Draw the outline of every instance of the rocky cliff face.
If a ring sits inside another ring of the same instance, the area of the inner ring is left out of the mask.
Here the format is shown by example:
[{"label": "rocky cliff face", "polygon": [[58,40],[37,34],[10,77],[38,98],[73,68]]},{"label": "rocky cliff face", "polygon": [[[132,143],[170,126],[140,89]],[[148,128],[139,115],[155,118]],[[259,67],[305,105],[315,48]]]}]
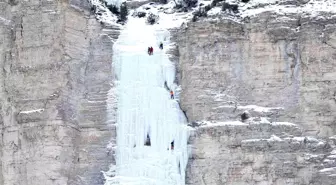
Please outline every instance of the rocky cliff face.
[{"label": "rocky cliff face", "polygon": [[[1,153],[0,184],[5,185],[72,184],[103,184],[101,170],[108,171],[108,165],[114,162],[112,154],[105,148],[113,136],[114,120],[106,117],[108,110],[111,114],[115,112],[113,105],[113,91],[108,91],[113,88],[111,63],[112,55],[112,43],[109,37],[115,37],[119,31],[115,28],[103,28],[92,15],[87,1],[74,0],[66,1],[43,1],[35,0],[27,1],[10,0],[0,2],[0,72],[1,83],[0,87],[1,133]],[[108,109],[107,100],[112,105]]]},{"label": "rocky cliff face", "polygon": [[335,181],[335,149],[335,138],[323,139],[317,139],[313,137],[305,137],[300,127],[293,124],[283,123],[261,123],[239,124],[232,122],[216,125],[218,126],[203,127],[199,127],[189,142],[193,145],[192,154],[188,168],[187,175],[187,184],[201,184],[212,185],[229,184],[252,185],[296,185],[300,184],[305,185],[332,185]]},{"label": "rocky cliff face", "polygon": [[[315,16],[304,14],[280,14],[270,11],[242,20],[223,19],[217,18],[188,23],[187,27],[179,28],[174,37],[178,47],[172,50],[172,60],[178,59],[178,78],[183,90],[180,95],[182,108],[195,128],[189,141],[192,147],[190,160],[187,173],[187,184],[220,185],[224,184],[255,185],[283,184],[322,185],[335,184],[336,160],[335,140],[336,126],[334,112],[336,108],[335,62],[336,58],[336,16],[331,13],[325,13]],[[90,7],[86,1],[76,0],[41,1],[37,0],[24,1],[16,0],[8,0],[0,3],[0,113],[1,132],[0,148],[0,185],[79,184],[103,184],[102,171],[107,171],[109,165],[114,163],[113,151],[106,148],[107,144],[113,145],[115,136],[115,100],[112,63],[112,42],[118,35],[118,27],[103,27],[90,12]],[[242,112],[247,110],[252,117],[244,123],[238,121]],[[294,1],[289,0],[280,2],[300,6],[310,0]],[[199,126],[203,120],[207,120],[206,125]],[[129,4],[137,8],[139,3]]]},{"label": "rocky cliff face", "polygon": [[332,112],[336,110],[335,95],[335,67],[336,17],[329,15],[313,18],[296,15],[281,15],[269,13],[263,13],[240,24],[230,20],[214,21],[190,23],[187,29],[181,33],[179,44],[181,79],[181,84],[184,90],[181,99],[182,105],[187,112],[188,117],[192,120],[225,120],[235,118],[233,111],[238,105],[257,105],[267,107],[276,107],[285,109],[277,117],[282,120],[298,123],[312,134],[317,134],[321,136],[330,136],[335,134],[335,118]]},{"label": "rocky cliff face", "polygon": [[[324,13],[318,16],[313,16],[305,14],[279,14],[269,11],[237,22],[230,19],[219,19],[191,22],[174,36],[178,46],[179,60],[178,66],[179,78],[182,87],[181,100],[181,106],[191,122],[206,120],[213,122],[239,120],[242,112],[248,110],[253,118],[244,123],[225,123],[198,127],[190,141],[192,148],[192,153],[187,174],[187,184],[237,184],[241,185],[262,184],[335,184],[335,141],[333,137],[336,133],[335,111],[336,107],[335,95],[336,89],[336,64],[336,15],[329,13]],[[276,123],[280,121],[295,123],[295,125],[284,125]],[[260,117],[267,117],[267,120],[260,121]]]}]

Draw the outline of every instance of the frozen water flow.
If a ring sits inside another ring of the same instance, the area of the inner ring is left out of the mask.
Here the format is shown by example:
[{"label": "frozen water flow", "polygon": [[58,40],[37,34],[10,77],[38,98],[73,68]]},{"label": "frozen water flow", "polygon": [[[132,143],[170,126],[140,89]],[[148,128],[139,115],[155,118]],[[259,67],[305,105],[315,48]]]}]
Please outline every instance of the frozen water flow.
[{"label": "frozen water flow", "polygon": [[[116,166],[110,169],[116,173],[110,176],[105,175],[106,179],[106,185],[118,184],[125,185],[185,185],[185,170],[188,158],[187,149],[187,143],[188,135],[185,116],[180,109],[177,101],[170,99],[169,91],[164,86],[166,80],[169,88],[173,89],[178,86],[174,85],[175,73],[175,67],[169,60],[164,51],[158,48],[161,40],[166,46],[169,42],[169,31],[154,26],[146,25],[144,19],[139,19],[130,17],[126,26],[119,37],[113,48],[114,54],[113,59],[114,67],[118,81],[118,109],[117,132]],[[147,49],[150,45],[154,48],[154,54],[150,56],[147,53]],[[151,146],[144,146],[148,134],[150,136]],[[171,149],[171,142],[174,141],[174,150]]]}]

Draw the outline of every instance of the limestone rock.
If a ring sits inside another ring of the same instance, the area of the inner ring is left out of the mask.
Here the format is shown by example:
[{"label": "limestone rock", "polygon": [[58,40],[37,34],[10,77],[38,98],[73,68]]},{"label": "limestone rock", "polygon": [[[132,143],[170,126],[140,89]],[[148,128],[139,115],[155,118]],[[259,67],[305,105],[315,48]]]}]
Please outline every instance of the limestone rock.
[{"label": "limestone rock", "polygon": [[[225,19],[207,20],[192,22],[179,30],[172,30],[172,39],[176,41],[176,47],[170,51],[178,69],[177,80],[181,85],[180,104],[190,121],[194,131],[190,138],[191,154],[187,171],[187,184],[194,185],[202,184],[207,185],[237,184],[242,185],[298,185],[331,185],[335,183],[335,144],[333,139],[336,134],[334,113],[336,109],[335,95],[336,85],[335,79],[336,75],[335,54],[336,16],[330,13],[322,13],[318,16],[313,17],[308,14],[279,14],[272,12],[265,12],[252,17],[246,18],[241,22],[235,20]],[[240,115],[246,110],[251,113],[251,118],[244,123],[234,124],[229,122],[240,120]],[[296,125],[287,124],[274,124],[280,121],[294,123]]]},{"label": "limestone rock", "polygon": [[320,139],[312,137],[303,137],[301,129],[294,124],[276,123],[267,123],[265,124],[256,122],[248,124],[224,123],[215,126],[207,125],[199,127],[192,135],[189,142],[192,147],[187,172],[187,180],[186,184],[203,184],[210,185],[233,184],[252,185],[285,184],[294,185],[298,184],[331,185],[334,183],[334,169],[336,165],[334,158],[335,144],[328,139]]},{"label": "limestone rock", "polygon": [[107,112],[114,114],[116,107],[107,107],[107,100],[113,101],[113,75],[111,67],[112,49],[112,43],[110,37],[117,38],[118,29],[108,28],[103,31],[103,27],[96,21],[95,16],[90,13],[90,8],[87,1],[73,0],[69,1],[42,1],[38,0],[24,1],[10,1],[0,2],[0,71],[1,143],[1,152],[0,185],[28,185],[103,184],[103,179],[100,171],[107,171],[109,164],[113,163],[113,151],[108,151],[106,147],[114,136],[114,118],[107,118]]},{"label": "limestone rock", "polygon": [[269,12],[265,12],[243,23],[238,23],[231,20],[192,22],[188,23],[188,27],[174,34],[178,47],[178,77],[182,87],[181,105],[190,120],[231,120],[237,116],[237,106],[256,105],[266,107],[278,107],[282,110],[274,112],[273,118],[300,124],[311,134],[323,136],[331,136],[335,134],[334,124],[335,118],[332,113],[336,110],[335,95],[336,82],[333,78],[335,74],[335,51],[336,17],[328,15],[313,18],[298,14],[281,15]]}]

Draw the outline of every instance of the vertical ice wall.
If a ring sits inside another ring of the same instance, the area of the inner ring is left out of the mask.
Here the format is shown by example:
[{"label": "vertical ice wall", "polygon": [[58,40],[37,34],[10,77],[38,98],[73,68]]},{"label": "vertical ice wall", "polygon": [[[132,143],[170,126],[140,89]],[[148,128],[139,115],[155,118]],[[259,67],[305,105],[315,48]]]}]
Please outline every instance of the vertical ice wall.
[{"label": "vertical ice wall", "polygon": [[[146,25],[144,19],[139,19],[130,17],[126,27],[122,32],[118,40],[114,45],[114,56],[113,60],[115,64],[114,68],[118,79],[118,106],[117,139],[116,165],[114,177],[107,177],[106,185],[116,184],[143,185],[185,185],[185,170],[188,158],[187,151],[187,133],[186,120],[182,112],[179,108],[177,101],[170,99],[169,91],[164,87],[165,81],[174,90],[175,67],[169,60],[164,51],[157,48],[162,40],[165,46],[168,42],[169,36],[169,32],[165,30],[161,30],[153,26]],[[151,45],[154,49],[154,55],[149,56],[146,49]],[[149,135],[151,140],[151,146],[144,146],[147,135]],[[174,151],[169,147],[174,140]]]}]

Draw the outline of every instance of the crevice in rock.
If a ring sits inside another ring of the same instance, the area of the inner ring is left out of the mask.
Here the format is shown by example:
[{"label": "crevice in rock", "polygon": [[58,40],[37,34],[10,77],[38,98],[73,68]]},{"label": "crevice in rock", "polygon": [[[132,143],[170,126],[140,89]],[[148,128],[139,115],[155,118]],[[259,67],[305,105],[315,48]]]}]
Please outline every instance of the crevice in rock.
[{"label": "crevice in rock", "polygon": [[178,102],[179,107],[180,109],[183,113],[187,121],[187,123],[189,123],[189,119],[185,110],[183,109],[182,108],[180,102]]},{"label": "crevice in rock", "polygon": [[21,17],[20,28],[21,28],[20,33],[22,39],[23,37],[23,17]]},{"label": "crevice in rock", "polygon": [[333,44],[327,43],[329,42],[324,40],[323,43],[329,46],[334,49],[336,49],[336,46],[332,45]]}]

